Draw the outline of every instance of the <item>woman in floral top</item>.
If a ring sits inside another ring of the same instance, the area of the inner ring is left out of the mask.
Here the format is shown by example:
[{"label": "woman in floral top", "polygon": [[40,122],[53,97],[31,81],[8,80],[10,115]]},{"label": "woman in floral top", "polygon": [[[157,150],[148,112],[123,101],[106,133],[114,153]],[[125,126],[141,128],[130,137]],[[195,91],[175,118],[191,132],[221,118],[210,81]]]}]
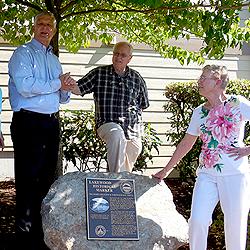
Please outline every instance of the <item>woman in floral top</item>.
[{"label": "woman in floral top", "polygon": [[250,146],[245,146],[243,142],[245,122],[250,120],[250,101],[241,96],[225,95],[225,89],[229,79],[226,67],[215,65],[208,65],[203,68],[202,73],[198,81],[199,93],[207,99],[207,102],[201,105],[194,110],[190,123],[185,136],[178,145],[171,159],[163,169],[152,176],[161,180],[169,174],[172,169],[191,149],[199,136],[203,143],[199,160],[200,164],[197,170],[197,179],[194,188],[191,211],[191,216],[189,220],[189,244],[191,250],[207,250],[207,241],[208,229],[212,221],[212,213],[219,200],[224,214],[224,223],[226,247],[227,250],[245,250],[246,246],[247,225],[247,221],[250,204],[250,169],[247,156],[250,154]]}]

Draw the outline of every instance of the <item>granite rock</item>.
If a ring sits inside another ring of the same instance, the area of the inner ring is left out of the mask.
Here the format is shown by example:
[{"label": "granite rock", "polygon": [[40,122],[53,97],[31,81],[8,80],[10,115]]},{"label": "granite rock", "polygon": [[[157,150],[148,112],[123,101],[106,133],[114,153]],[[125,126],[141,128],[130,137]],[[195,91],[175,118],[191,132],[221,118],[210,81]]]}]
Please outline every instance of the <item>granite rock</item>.
[{"label": "granite rock", "polygon": [[[99,249],[104,250],[157,250],[164,249],[175,250],[182,245],[188,242],[188,225],[184,217],[177,212],[173,201],[173,197],[171,191],[163,181],[159,183],[154,179],[150,177],[131,173],[124,172],[116,174],[112,173],[88,172],[90,173],[76,172],[72,172],[58,178],[51,187],[47,195],[43,201],[41,211],[45,241],[48,247],[52,250],[95,250]],[[136,208],[138,221],[139,236],[139,240],[87,240],[87,233],[86,206],[85,195],[85,178],[125,179],[135,179]]]}]

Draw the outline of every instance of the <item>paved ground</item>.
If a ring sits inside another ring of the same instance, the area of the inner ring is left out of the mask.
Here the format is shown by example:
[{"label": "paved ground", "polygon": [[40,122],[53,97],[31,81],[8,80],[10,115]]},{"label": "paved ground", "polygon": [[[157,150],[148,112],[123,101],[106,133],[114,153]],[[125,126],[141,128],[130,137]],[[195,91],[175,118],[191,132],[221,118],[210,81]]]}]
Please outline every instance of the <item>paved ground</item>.
[{"label": "paved ground", "polygon": [[0,181],[12,178],[13,180],[14,176],[14,161],[12,160],[7,159],[9,160],[4,159],[6,160],[1,159],[0,166]]}]

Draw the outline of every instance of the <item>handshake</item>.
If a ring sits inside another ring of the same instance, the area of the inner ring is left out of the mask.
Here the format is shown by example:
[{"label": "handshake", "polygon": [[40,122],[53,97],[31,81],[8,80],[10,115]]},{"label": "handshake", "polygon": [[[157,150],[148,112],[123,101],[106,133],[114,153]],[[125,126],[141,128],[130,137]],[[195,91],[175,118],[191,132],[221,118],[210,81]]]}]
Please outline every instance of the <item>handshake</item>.
[{"label": "handshake", "polygon": [[59,80],[60,78],[61,84],[61,90],[68,91],[72,91],[76,88],[78,88],[76,81],[77,80],[75,80],[70,76],[70,72],[60,75]]}]

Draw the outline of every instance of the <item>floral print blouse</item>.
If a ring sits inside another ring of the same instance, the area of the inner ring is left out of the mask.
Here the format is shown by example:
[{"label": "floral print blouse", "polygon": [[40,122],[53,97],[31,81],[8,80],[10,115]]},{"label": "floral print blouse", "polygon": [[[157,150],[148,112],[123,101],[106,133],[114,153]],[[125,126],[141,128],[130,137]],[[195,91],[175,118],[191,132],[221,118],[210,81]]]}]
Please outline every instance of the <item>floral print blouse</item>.
[{"label": "floral print blouse", "polygon": [[204,105],[201,105],[194,110],[187,132],[189,134],[199,136],[202,141],[202,146],[199,161],[199,167],[197,170],[197,174],[200,172],[205,172],[214,175],[231,175],[250,172],[250,170],[247,157],[243,157],[236,161],[234,157],[228,157],[227,150],[232,147],[240,147],[245,146],[243,142],[245,122],[250,120],[250,102],[245,98],[241,96],[227,96],[227,99],[220,105],[209,110],[204,107]]}]

